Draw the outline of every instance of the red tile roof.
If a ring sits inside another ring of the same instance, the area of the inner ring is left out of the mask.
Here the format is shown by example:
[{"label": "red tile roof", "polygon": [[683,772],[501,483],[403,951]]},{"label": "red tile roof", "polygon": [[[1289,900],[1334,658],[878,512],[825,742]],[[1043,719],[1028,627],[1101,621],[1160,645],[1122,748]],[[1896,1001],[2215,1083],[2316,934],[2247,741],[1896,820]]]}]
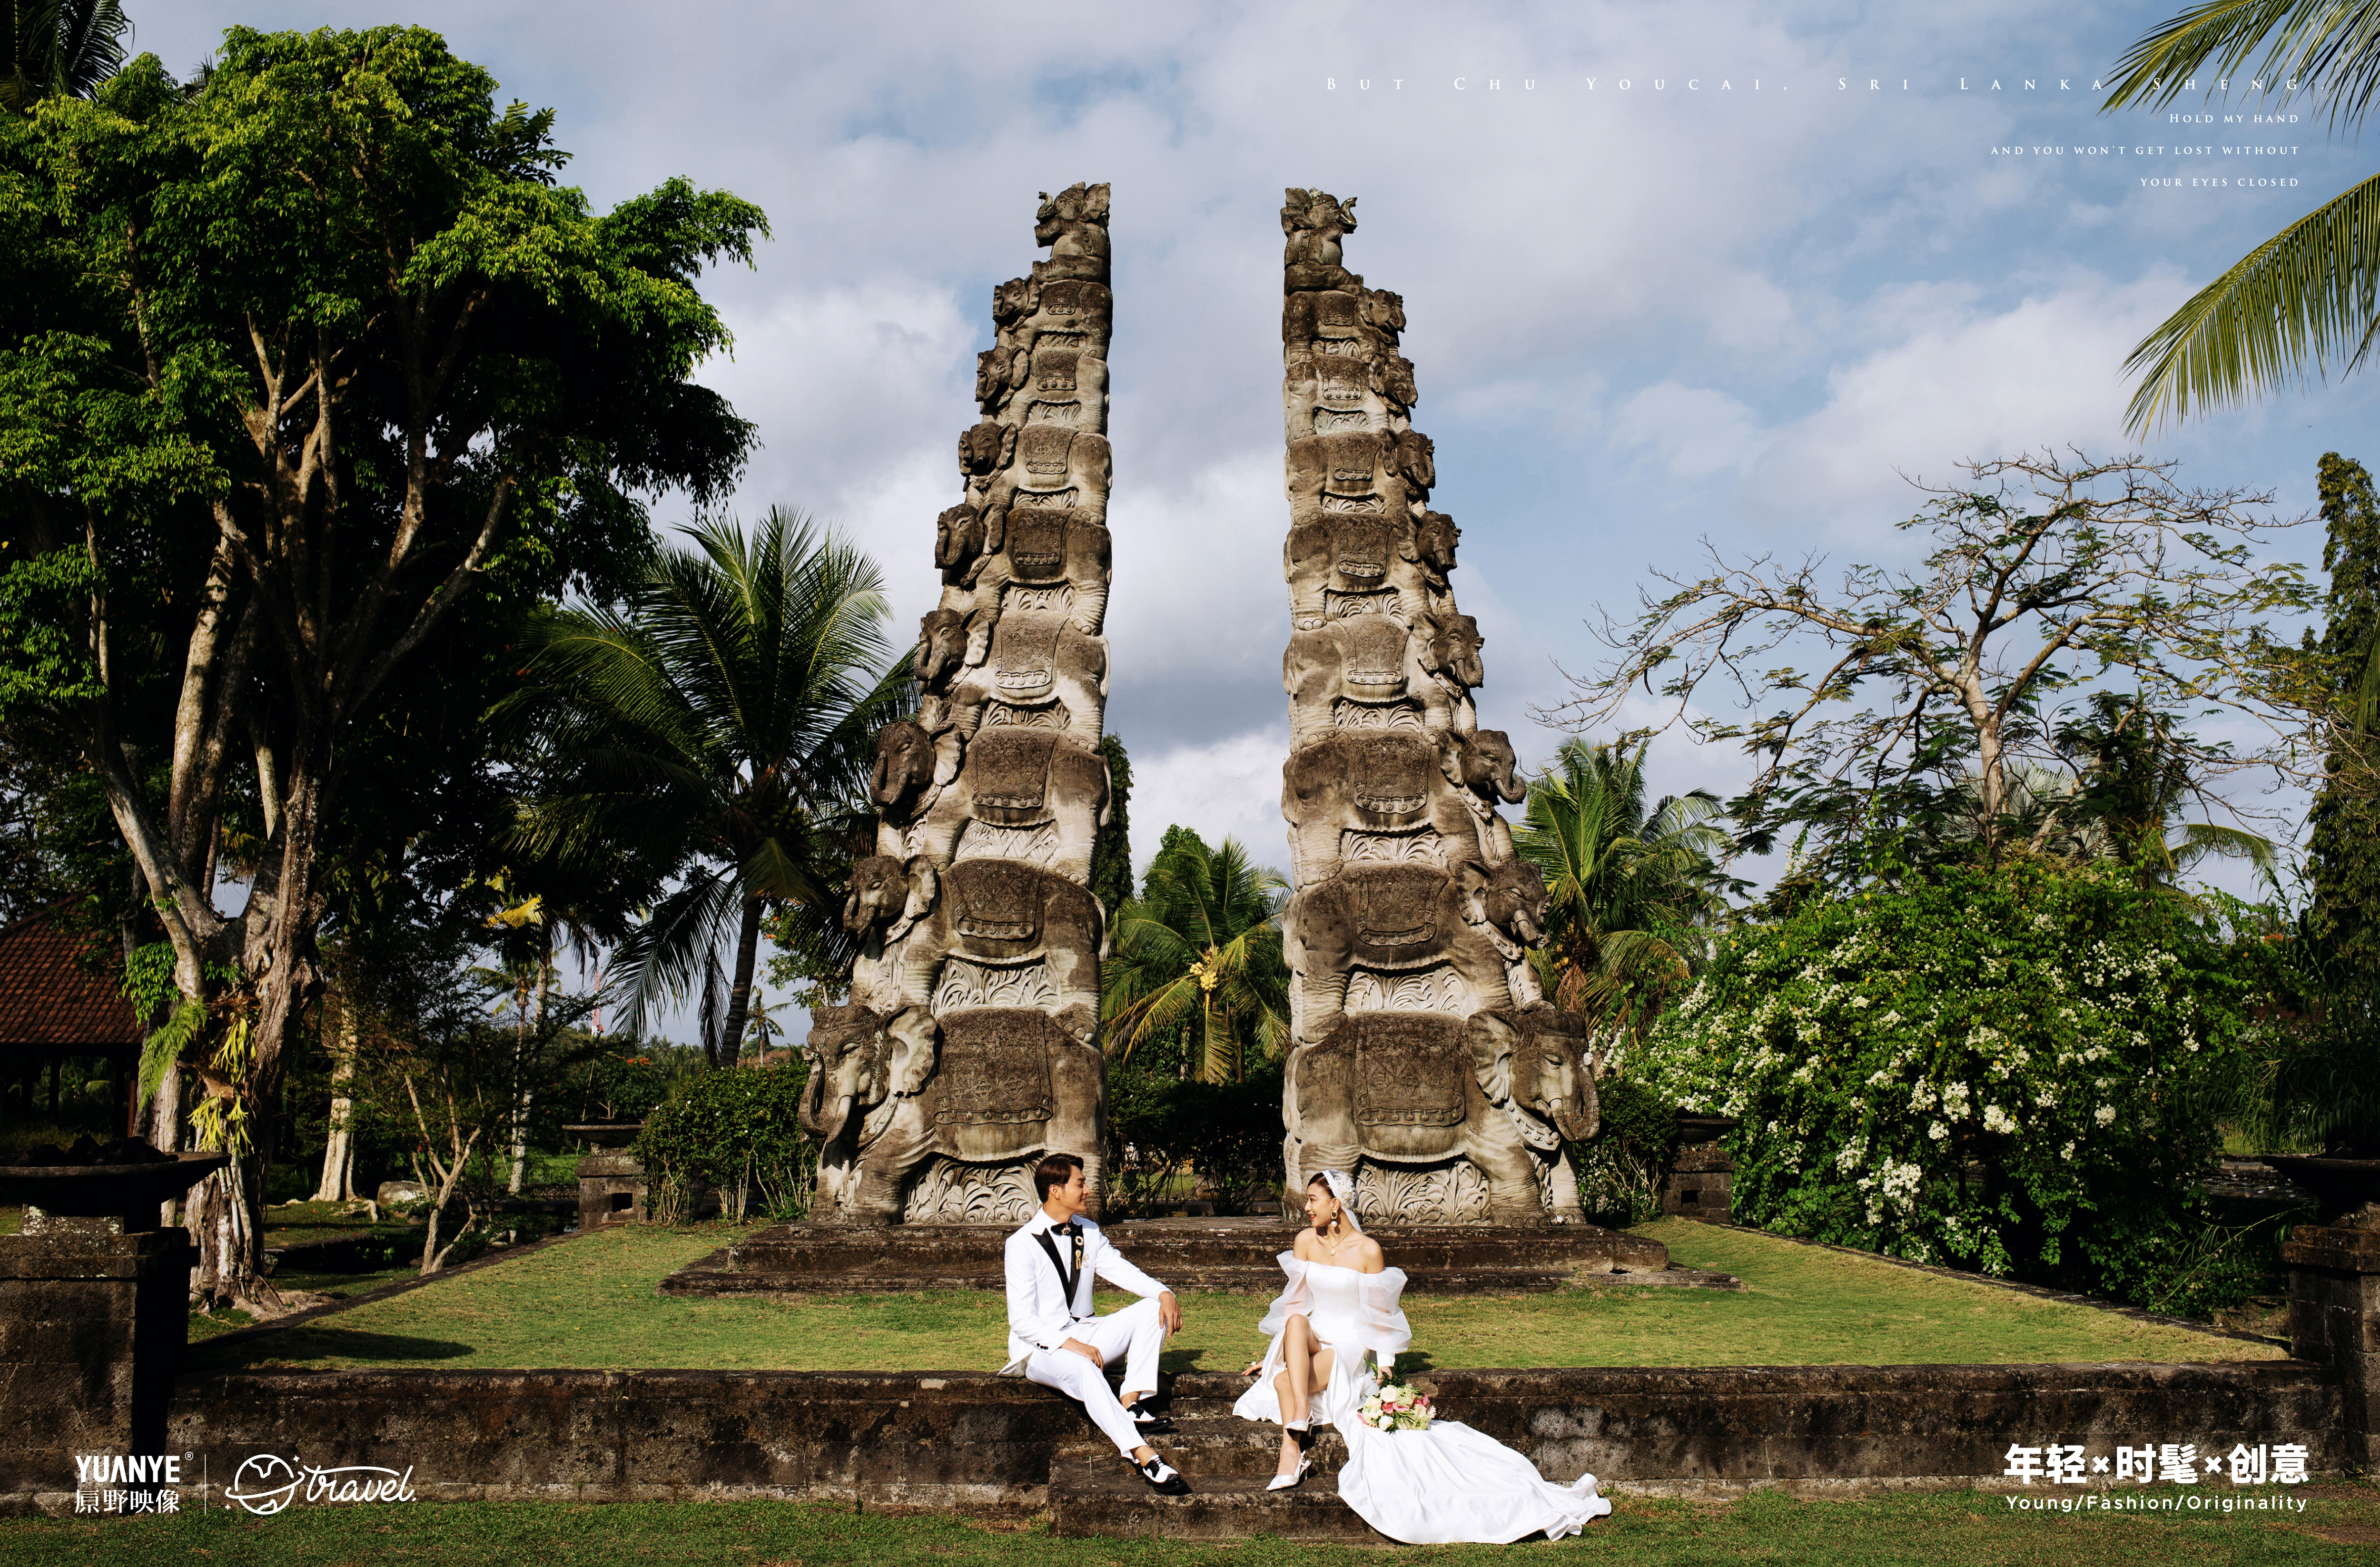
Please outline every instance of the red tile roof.
[{"label": "red tile roof", "polygon": [[97,1051],[136,1046],[144,1036],[130,1002],[118,992],[114,980],[91,975],[78,963],[78,954],[91,937],[55,929],[45,912],[0,930],[0,1046],[67,1046]]}]

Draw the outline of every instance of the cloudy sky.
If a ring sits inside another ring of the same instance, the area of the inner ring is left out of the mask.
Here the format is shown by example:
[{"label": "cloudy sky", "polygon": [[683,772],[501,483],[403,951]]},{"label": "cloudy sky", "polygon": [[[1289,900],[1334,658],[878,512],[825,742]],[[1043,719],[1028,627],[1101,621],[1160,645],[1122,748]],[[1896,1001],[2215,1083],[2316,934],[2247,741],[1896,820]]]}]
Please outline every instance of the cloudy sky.
[{"label": "cloudy sky", "polygon": [[[2326,136],[2301,104],[2186,102],[2216,125],[2099,112],[2094,83],[2171,6],[2024,0],[1960,6],[1681,3],[1100,5],[616,3],[613,0],[131,0],[141,47],[187,70],[229,26],[427,24],[530,104],[554,106],[572,179],[604,205],[680,174],[762,203],[775,230],[754,269],[712,276],[737,347],[707,370],[762,434],[738,506],[800,505],[851,529],[883,561],[905,625],[932,602],[931,518],[961,492],[953,458],[995,283],[1026,268],[1037,193],[1087,179],[1114,188],[1112,727],[1133,749],[1139,856],[1175,820],[1285,862],[1277,782],[1284,743],[1279,328],[1281,189],[1313,185],[1361,200],[1347,264],[1406,298],[1422,428],[1438,443],[1439,505],[1464,527],[1457,595],[1488,637],[1482,715],[1540,761],[1560,736],[1533,721],[1598,653],[1584,625],[1601,607],[1626,613],[1648,567],[1691,568],[1704,536],[1721,549],[1897,559],[1900,520],[1961,460],[2071,443],[2097,455],[2125,451],[2123,358],[2175,306],[2262,238],[2370,171],[2371,152]],[[2195,482],[2271,488],[2289,514],[2308,509],[2322,452],[2366,456],[2375,383],[2366,379],[2281,395],[2147,443]],[[1744,760],[1674,741],[1658,751],[1660,785],[1732,787]],[[2295,125],[2226,126],[2223,113],[2298,112]],[[2319,561],[2311,528],[2283,556]]]}]

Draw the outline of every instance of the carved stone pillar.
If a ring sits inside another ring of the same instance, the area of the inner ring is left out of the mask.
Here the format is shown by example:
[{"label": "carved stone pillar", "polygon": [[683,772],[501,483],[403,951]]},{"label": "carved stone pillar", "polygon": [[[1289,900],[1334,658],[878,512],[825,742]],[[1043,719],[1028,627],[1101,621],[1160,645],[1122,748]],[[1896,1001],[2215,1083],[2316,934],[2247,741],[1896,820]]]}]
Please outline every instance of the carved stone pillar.
[{"label": "carved stone pillar", "polygon": [[1285,205],[1284,406],[1290,528],[1284,558],[1293,625],[1283,669],[1293,734],[1282,794],[1296,885],[1284,924],[1293,983],[1293,1051],[1284,1091],[1285,1169],[1293,1194],[1320,1169],[1353,1170],[1366,1220],[1427,1223],[1534,1222],[1583,1218],[1562,1141],[1596,1131],[1591,1058],[1584,1022],[1544,1004],[1525,955],[1541,939],[1546,891],[1536,870],[1518,859],[1496,803],[1524,798],[1507,736],[1478,728],[1472,693],[1484,680],[1476,622],[1459,612],[1450,583],[1461,530],[1427,504],[1436,480],[1432,443],[1410,422],[1417,394],[1412,364],[1398,352],[1406,317],[1400,296],[1370,288],[1341,263],[1354,206],[1318,190],[1289,189]]},{"label": "carved stone pillar", "polygon": [[820,1010],[808,1045],[813,1076],[806,1120],[825,1141],[814,1217],[856,1222],[1021,1222],[1036,1206],[1029,1171],[1049,1151],[1083,1157],[1095,1192],[1101,1186],[1107,1103],[1098,1022],[1099,963],[1107,916],[1087,888],[1093,846],[1109,816],[1109,777],[1099,747],[1108,682],[1103,621],[1110,583],[1106,356],[1111,319],[1106,185],[1078,186],[1042,200],[1034,235],[1051,256],[993,291],[995,346],[978,356],[978,419],[958,439],[964,498],[936,520],[941,602],[922,620],[917,657],[920,713],[879,735],[871,789],[881,815],[877,855],[856,865],[844,924],[865,941],[849,1008]]}]

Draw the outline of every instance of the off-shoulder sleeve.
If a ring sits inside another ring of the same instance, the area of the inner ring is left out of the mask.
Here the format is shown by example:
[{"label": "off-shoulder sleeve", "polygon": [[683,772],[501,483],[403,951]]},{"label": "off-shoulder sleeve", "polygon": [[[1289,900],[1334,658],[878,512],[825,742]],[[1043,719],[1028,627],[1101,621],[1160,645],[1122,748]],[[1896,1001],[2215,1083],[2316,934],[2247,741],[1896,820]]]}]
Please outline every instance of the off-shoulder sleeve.
[{"label": "off-shoulder sleeve", "polygon": [[1407,1278],[1400,1269],[1388,1268],[1377,1274],[1360,1274],[1357,1296],[1365,1346],[1385,1358],[1402,1354],[1411,1343],[1410,1327],[1399,1303]]},{"label": "off-shoulder sleeve", "polygon": [[1286,1276],[1285,1287],[1271,1304],[1257,1328],[1258,1332],[1269,1337],[1277,1336],[1283,1330],[1290,1315],[1311,1312],[1311,1296],[1307,1278],[1307,1264],[1288,1251],[1276,1257]]}]

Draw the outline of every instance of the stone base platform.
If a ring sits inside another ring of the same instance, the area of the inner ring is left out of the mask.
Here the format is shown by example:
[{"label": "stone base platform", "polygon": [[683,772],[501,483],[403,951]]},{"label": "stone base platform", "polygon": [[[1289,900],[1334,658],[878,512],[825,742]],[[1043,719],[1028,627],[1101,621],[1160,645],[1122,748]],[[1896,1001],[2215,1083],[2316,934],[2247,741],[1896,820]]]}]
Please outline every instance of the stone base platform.
[{"label": "stone base platform", "polygon": [[[1045,1511],[1060,1535],[1376,1540],[1334,1493],[1345,1447],[1328,1430],[1316,1442],[1317,1468],[1295,1491],[1263,1492],[1278,1451],[1278,1427],[1238,1421],[1229,1411],[1246,1380],[1228,1372],[1188,1372],[1167,1379],[1176,1431],[1155,1441],[1192,1480],[1190,1498],[1156,1498],[1093,1432],[1078,1407],[1046,1387],[975,1371],[889,1373],[374,1369],[322,1372],[267,1368],[185,1378],[175,1392],[164,1443],[218,1488],[251,1454],[301,1455],[310,1466],[375,1465],[404,1473],[421,1500],[596,1501],[755,1498],[1014,1516]],[[1616,1495],[1726,1495],[1772,1486],[1815,1496],[1916,1484],[2026,1489],[2003,1475],[2010,1443],[2063,1439],[2099,1456],[2148,1439],[2194,1441],[2201,1454],[2228,1453],[2235,1444],[2304,1443],[2309,1475],[2338,1473],[2348,1455],[2337,1373],[2296,1360],[2238,1363],[1658,1368],[1602,1367],[1410,1372],[1445,1413],[1516,1449],[1548,1478],[1566,1483],[1591,1471]],[[21,1494],[0,1494],[0,1512],[37,1512],[72,1483],[74,1437],[42,1431]],[[2079,1491],[2131,1488],[2095,1472]],[[184,1508],[223,1499],[185,1485]]]},{"label": "stone base platform", "polygon": [[[664,1280],[662,1293],[685,1295],[888,1292],[941,1289],[1002,1289],[1006,1226],[914,1225],[877,1228],[785,1222],[700,1259]],[[1682,1284],[1740,1288],[1730,1276],[1670,1269],[1665,1246],[1646,1239],[1585,1224],[1538,1228],[1380,1226],[1370,1231],[1416,1294],[1491,1294],[1548,1291],[1596,1283]],[[1269,1217],[1122,1221],[1105,1229],[1126,1257],[1176,1289],[1272,1295],[1283,1279],[1275,1257],[1293,1245],[1298,1225]]]}]

